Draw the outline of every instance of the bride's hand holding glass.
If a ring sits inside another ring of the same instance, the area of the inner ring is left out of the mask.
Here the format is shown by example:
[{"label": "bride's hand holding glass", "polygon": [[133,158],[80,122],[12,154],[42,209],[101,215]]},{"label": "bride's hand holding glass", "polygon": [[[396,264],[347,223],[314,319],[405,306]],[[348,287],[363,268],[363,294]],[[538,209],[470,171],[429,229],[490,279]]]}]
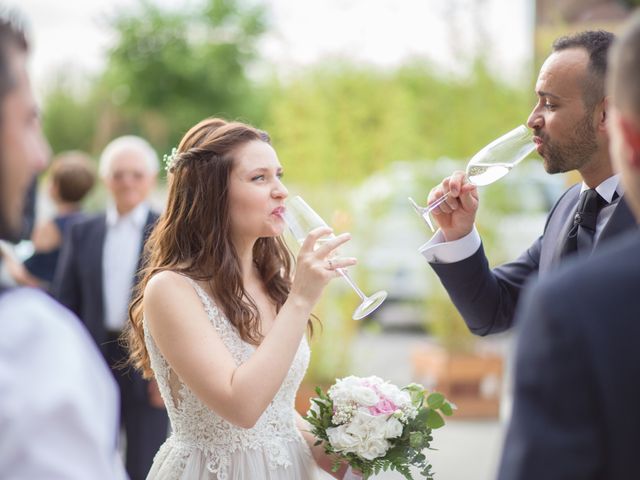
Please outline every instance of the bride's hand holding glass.
[{"label": "bride's hand holding glass", "polygon": [[352,238],[347,232],[337,236],[332,236],[333,230],[325,225],[311,230],[302,243],[298,254],[295,273],[291,289],[290,296],[296,295],[313,304],[317,302],[324,288],[330,280],[341,275],[337,269],[349,267],[356,264],[357,260],[352,257],[344,257],[337,255],[337,249]]}]

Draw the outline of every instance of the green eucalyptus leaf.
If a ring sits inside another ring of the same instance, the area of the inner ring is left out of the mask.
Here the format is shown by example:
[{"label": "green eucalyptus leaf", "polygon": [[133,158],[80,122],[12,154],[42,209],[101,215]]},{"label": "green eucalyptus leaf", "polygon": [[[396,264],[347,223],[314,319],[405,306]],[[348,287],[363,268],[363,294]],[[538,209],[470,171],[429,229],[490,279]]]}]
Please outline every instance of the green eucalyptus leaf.
[{"label": "green eucalyptus leaf", "polygon": [[434,410],[429,410],[427,417],[427,425],[429,428],[436,429],[441,427],[445,424],[444,420],[440,414]]},{"label": "green eucalyptus leaf", "polygon": [[453,415],[453,410],[451,406],[448,402],[445,402],[440,408],[440,410],[444,415],[449,416]]},{"label": "green eucalyptus leaf", "polygon": [[429,394],[427,398],[427,403],[431,408],[435,409],[439,409],[445,402],[445,397],[441,393],[435,392],[430,394]]}]

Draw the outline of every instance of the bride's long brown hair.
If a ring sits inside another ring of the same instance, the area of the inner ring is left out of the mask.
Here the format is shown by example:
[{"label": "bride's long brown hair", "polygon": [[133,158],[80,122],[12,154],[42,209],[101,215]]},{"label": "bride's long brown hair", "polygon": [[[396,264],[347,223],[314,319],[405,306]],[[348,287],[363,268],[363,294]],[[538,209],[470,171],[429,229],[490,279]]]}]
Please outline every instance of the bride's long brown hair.
[{"label": "bride's long brown hair", "polygon": [[[244,289],[239,259],[231,240],[228,190],[229,176],[234,164],[234,153],[238,147],[255,140],[271,143],[267,134],[246,124],[211,118],[202,121],[189,130],[182,139],[176,153],[169,163],[169,189],[166,209],[153,230],[145,246],[145,264],[129,310],[130,323],[126,336],[132,364],[148,378],[152,376],[148,352],[145,344],[143,330],[143,300],[145,287],[152,276],[161,271],[170,270],[207,283],[215,299],[243,340],[255,344],[261,341],[259,312],[255,303]],[[281,237],[257,239],[253,251],[254,261],[269,296],[278,312],[286,300],[290,289],[293,257]]]}]

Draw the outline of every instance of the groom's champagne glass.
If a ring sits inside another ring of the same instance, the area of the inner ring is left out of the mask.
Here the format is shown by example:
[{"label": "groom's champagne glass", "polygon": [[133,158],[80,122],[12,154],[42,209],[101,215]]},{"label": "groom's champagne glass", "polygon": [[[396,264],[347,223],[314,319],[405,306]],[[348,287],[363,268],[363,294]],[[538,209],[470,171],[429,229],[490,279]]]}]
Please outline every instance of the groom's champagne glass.
[{"label": "groom's champagne glass", "polygon": [[[477,186],[484,186],[492,183],[502,178],[515,166],[532,152],[535,148],[531,131],[525,125],[521,125],[491,142],[472,157],[467,166],[466,170],[468,181]],[[429,214],[449,197],[447,193],[426,207],[420,206],[410,197],[408,199],[416,211],[424,220],[433,232],[435,230]]]},{"label": "groom's champagne glass", "polygon": [[[286,202],[284,217],[290,230],[298,243],[302,244],[310,231],[322,226],[327,227],[326,222],[299,196],[294,196]],[[371,313],[380,306],[387,296],[387,291],[379,291],[369,296],[365,295],[355,282],[350,276],[346,269],[342,268],[336,268],[338,272],[360,297],[361,302],[354,312],[352,318],[355,320],[360,320]],[[330,235],[317,240],[316,245],[318,246],[334,238],[334,235]]]}]

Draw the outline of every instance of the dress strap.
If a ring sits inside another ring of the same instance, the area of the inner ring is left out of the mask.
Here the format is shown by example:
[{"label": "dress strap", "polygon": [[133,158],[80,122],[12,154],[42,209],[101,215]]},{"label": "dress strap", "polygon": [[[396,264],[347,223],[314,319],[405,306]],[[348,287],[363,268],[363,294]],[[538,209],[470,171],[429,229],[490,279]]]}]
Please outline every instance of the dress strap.
[{"label": "dress strap", "polygon": [[184,276],[187,280],[192,286],[201,300],[205,309],[212,319],[217,311],[210,297],[198,283],[190,277]]}]

